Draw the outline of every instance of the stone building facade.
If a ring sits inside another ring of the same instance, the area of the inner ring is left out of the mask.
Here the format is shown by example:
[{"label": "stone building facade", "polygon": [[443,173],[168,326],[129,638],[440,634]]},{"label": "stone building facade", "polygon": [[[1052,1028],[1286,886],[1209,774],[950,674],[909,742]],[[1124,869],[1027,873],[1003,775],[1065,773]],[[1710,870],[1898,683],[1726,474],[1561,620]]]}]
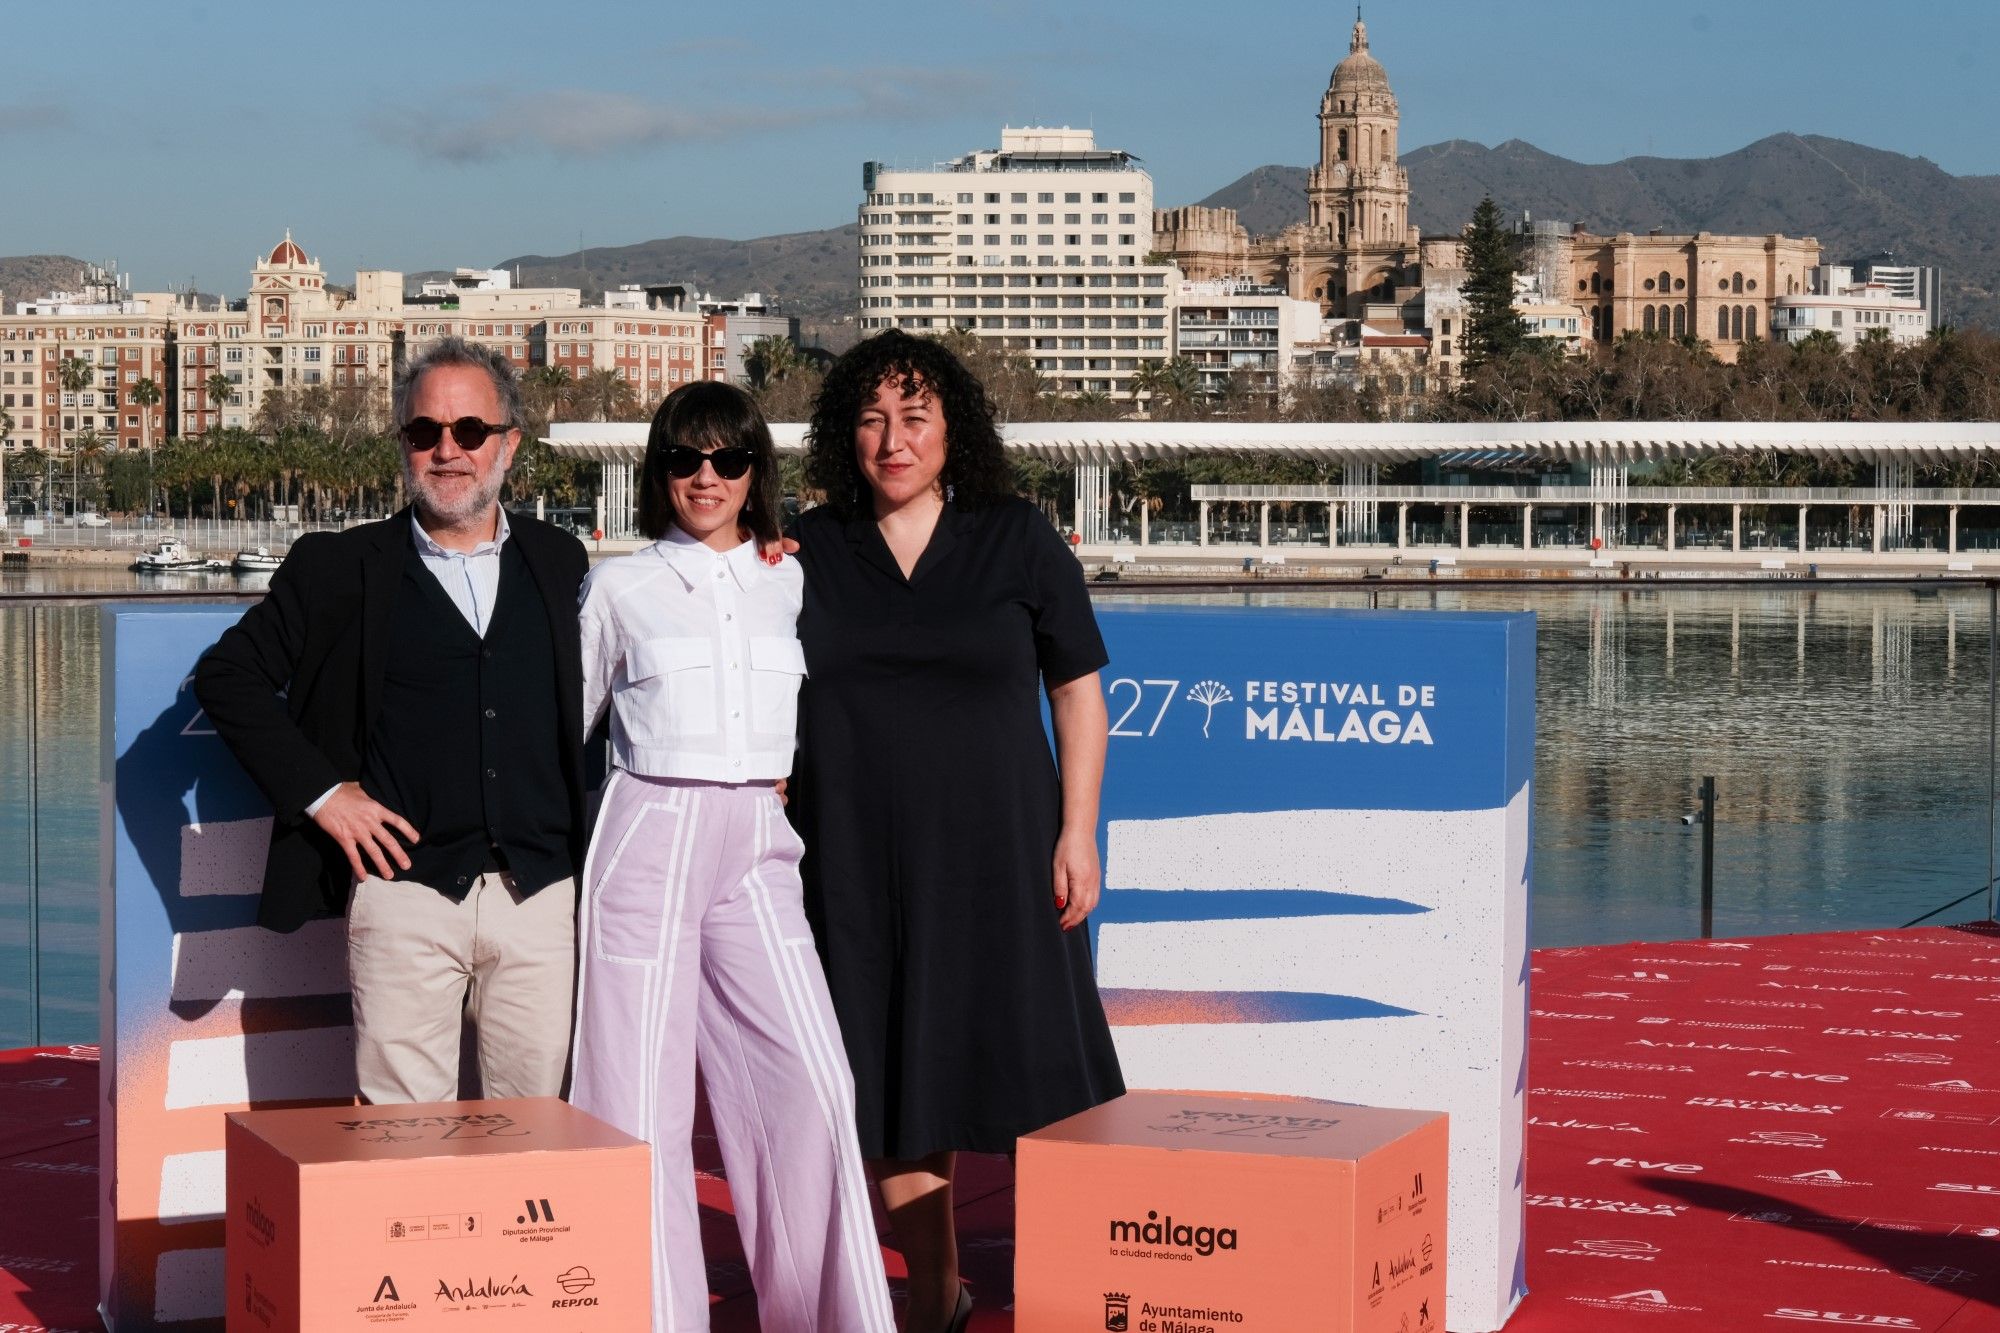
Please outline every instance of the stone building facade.
[{"label": "stone building facade", "polygon": [[1189,207],[1154,212],[1154,248],[1172,259],[1191,281],[1247,277],[1258,285],[1283,288],[1292,298],[1316,301],[1327,318],[1359,318],[1365,306],[1398,300],[1419,285],[1419,237],[1409,223],[1409,175],[1397,160],[1400,111],[1383,66],[1371,53],[1365,24],[1357,20],[1351,32],[1350,53],[1336,65],[1319,106],[1319,159],[1308,175],[1308,217],[1272,237],[1250,238],[1232,209]]},{"label": "stone building facade", "polygon": [[1821,252],[1817,240],[1775,234],[1760,236],[1634,234],[1596,235],[1579,226],[1571,234],[1566,252],[1568,273],[1556,273],[1551,292],[1566,293],[1586,312],[1594,340],[1605,343],[1626,332],[1657,332],[1672,337],[1691,335],[1708,341],[1719,360],[1733,362],[1744,341],[1769,339],[1774,307],[1782,297],[1807,292]]},{"label": "stone building facade", "polygon": [[[1327,320],[1356,320],[1388,303],[1401,307],[1409,325],[1429,337],[1436,383],[1450,384],[1460,368],[1465,309],[1457,290],[1465,277],[1457,236],[1420,237],[1409,223],[1409,176],[1397,160],[1400,112],[1385,71],[1370,50],[1366,26],[1356,19],[1347,55],[1335,68],[1319,106],[1319,160],[1307,177],[1308,216],[1272,237],[1250,237],[1233,209],[1195,206],[1158,210],[1154,215],[1154,248],[1192,280],[1243,279],[1318,303]],[[1594,234],[1582,225],[1540,222],[1522,228],[1522,263],[1538,280],[1532,305],[1565,317],[1572,304],[1583,314],[1578,347],[1611,341],[1624,332],[1699,336],[1725,361],[1732,361],[1745,341],[1770,337],[1772,309],[1783,296],[1806,293],[1821,251],[1815,239],[1767,236]]]}]

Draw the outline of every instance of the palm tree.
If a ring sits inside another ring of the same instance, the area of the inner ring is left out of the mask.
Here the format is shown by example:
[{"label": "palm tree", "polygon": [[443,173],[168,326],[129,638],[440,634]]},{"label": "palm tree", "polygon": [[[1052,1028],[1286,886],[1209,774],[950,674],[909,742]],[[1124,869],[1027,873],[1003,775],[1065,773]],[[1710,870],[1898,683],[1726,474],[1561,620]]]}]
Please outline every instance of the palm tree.
[{"label": "palm tree", "polygon": [[[96,373],[95,366],[74,356],[66,356],[60,362],[58,372],[59,382],[65,394],[77,400],[68,406],[80,411],[80,395],[94,384]],[[73,479],[71,502],[72,512],[76,507],[75,484]],[[57,440],[62,444],[60,432]]]},{"label": "palm tree", "polygon": [[216,421],[210,426],[211,430],[221,425],[221,410],[223,406],[232,395],[235,387],[224,373],[219,370],[210,374],[203,383],[203,390],[216,414]]},{"label": "palm tree", "polygon": [[146,453],[148,472],[147,508],[149,515],[153,510],[154,504],[152,476],[153,462],[152,421],[152,409],[160,403],[162,396],[161,388],[151,377],[142,377],[132,386],[131,393],[132,402],[140,408],[142,442]]},{"label": "palm tree", "polygon": [[1140,365],[1130,377],[1129,388],[1136,405],[1144,414],[1148,402],[1162,393],[1169,378],[1163,361],[1149,360]]},{"label": "palm tree", "polygon": [[548,423],[567,408],[575,389],[575,382],[568,368],[558,365],[546,365],[532,369],[523,378],[524,406],[527,412],[529,433],[538,436],[544,433]]},{"label": "palm tree", "polygon": [[82,507],[81,466],[85,461],[90,462],[94,474],[107,445],[107,438],[94,428],[86,428],[71,441],[72,476],[71,512],[78,512]]},{"label": "palm tree", "polygon": [[772,335],[758,338],[751,343],[743,358],[746,376],[752,389],[760,390],[774,385],[796,370],[802,363],[797,346],[788,336]]},{"label": "palm tree", "polygon": [[574,394],[574,404],[589,420],[610,421],[629,417],[639,406],[638,397],[631,383],[616,368],[601,368],[587,372],[577,381]]},{"label": "palm tree", "polygon": [[5,443],[15,424],[15,420],[11,412],[0,407],[0,526],[4,526],[8,513],[5,480]]}]

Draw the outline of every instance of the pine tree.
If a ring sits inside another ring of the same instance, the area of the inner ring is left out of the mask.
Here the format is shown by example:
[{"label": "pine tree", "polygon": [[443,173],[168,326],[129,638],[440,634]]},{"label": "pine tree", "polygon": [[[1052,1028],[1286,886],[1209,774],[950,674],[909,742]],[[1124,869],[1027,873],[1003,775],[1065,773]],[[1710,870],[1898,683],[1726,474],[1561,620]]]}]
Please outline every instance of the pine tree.
[{"label": "pine tree", "polygon": [[1503,226],[1500,210],[1489,196],[1482,199],[1464,233],[1465,280],[1460,289],[1468,308],[1463,342],[1465,370],[1469,371],[1489,361],[1503,360],[1526,343],[1526,326],[1513,310],[1514,278],[1518,268],[1512,243]]}]

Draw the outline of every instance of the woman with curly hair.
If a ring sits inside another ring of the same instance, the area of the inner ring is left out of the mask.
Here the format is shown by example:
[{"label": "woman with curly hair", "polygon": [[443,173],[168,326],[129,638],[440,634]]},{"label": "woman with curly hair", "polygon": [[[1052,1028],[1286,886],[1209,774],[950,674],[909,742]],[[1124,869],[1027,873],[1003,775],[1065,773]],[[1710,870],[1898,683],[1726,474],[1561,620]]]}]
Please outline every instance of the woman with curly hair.
[{"label": "woman with curly hair", "polygon": [[[1124,1092],[1081,924],[1100,894],[1096,824],[1108,725],[1097,673],[1107,660],[1078,562],[1037,508],[1015,496],[991,406],[979,382],[942,344],[890,331],[858,344],[830,367],[810,422],[807,477],[828,503],[801,516],[797,530],[806,582],[799,630],[807,662],[791,808],[806,842],[806,899],[855,1080],[859,1136],[910,1271],[908,1333],[964,1330],[972,1302],[959,1277],[950,1193],[955,1151],[1012,1152],[1017,1137]],[[1052,756],[1040,715],[1046,691],[1057,745]]]}]

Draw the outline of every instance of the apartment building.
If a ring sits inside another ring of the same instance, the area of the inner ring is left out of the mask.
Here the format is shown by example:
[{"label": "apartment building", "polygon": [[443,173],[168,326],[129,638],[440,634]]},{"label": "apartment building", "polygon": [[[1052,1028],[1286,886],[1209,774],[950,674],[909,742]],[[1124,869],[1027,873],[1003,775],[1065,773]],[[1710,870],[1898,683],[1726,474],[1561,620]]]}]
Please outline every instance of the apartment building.
[{"label": "apartment building", "polygon": [[918,333],[962,329],[1025,356],[1060,391],[1130,398],[1130,379],[1140,366],[1169,356],[1169,266],[1143,263],[1152,246],[1152,182],[1131,153],[1097,147],[1092,130],[1005,127],[998,149],[980,150],[923,170],[893,169],[879,162],[864,163],[858,291],[860,326],[865,334],[892,328]]},{"label": "apartment building", "polygon": [[[0,407],[14,420],[0,447],[61,449],[86,429],[116,438],[121,448],[135,448],[173,434],[198,434],[217,427],[251,429],[273,394],[311,389],[361,390],[386,409],[395,367],[414,350],[441,337],[456,336],[499,349],[522,374],[543,366],[561,366],[575,378],[608,368],[628,381],[642,404],[656,401],[682,383],[706,377],[708,331],[695,310],[586,306],[578,288],[515,288],[503,270],[464,270],[406,299],[400,271],[362,270],[350,292],[329,285],[322,266],[288,235],[253,263],[247,296],[216,308],[172,293],[129,295],[120,284],[18,304],[13,315],[0,315]],[[67,358],[95,367],[94,384],[80,392],[61,389],[60,364]],[[144,378],[159,386],[164,401],[148,413],[132,401],[132,390]]]},{"label": "apartment building", "polygon": [[1885,282],[1856,281],[1852,267],[1844,265],[1820,265],[1811,270],[1809,291],[1778,298],[1771,317],[1771,334],[1775,341],[1796,343],[1818,332],[1828,333],[1845,347],[1875,336],[1897,343],[1921,342],[1930,330],[1929,314],[1916,296],[1901,296]]}]

